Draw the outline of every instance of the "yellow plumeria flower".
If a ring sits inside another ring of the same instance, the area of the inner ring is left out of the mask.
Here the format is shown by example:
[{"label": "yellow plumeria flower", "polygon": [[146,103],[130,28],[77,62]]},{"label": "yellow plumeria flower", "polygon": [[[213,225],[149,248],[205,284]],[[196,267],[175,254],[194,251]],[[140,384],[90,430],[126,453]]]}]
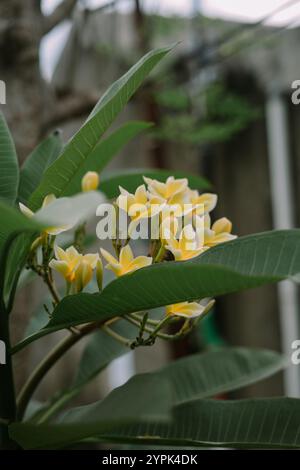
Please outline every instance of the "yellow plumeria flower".
[{"label": "yellow plumeria flower", "polygon": [[52,259],[49,264],[50,267],[57,271],[65,278],[67,282],[72,283],[75,279],[75,272],[78,267],[80,263],[83,255],[79,253],[73,245],[65,250],[58,246],[55,246],[54,249],[56,259]]},{"label": "yellow plumeria flower", "polygon": [[183,302],[170,305],[166,306],[166,314],[169,315],[182,317],[189,318],[195,318],[200,316],[204,316],[210,310],[213,305],[215,301],[210,299],[204,299],[199,302]]},{"label": "yellow plumeria flower", "polygon": [[75,276],[76,290],[77,292],[81,292],[84,287],[91,281],[93,274],[93,270],[91,266],[88,262],[84,261],[81,261],[78,266],[75,272]]},{"label": "yellow plumeria flower", "polygon": [[152,264],[152,257],[143,256],[139,256],[135,258],[131,249],[129,245],[127,245],[120,250],[119,260],[112,256],[109,252],[102,248],[100,250],[102,255],[107,262],[106,268],[112,270],[118,277],[144,267],[148,266]]},{"label": "yellow plumeria flower", "polygon": [[148,189],[150,193],[163,199],[169,204],[179,204],[183,203],[184,196],[185,196],[188,185],[188,180],[185,178],[180,179],[176,179],[172,176],[167,178],[165,183],[147,177],[143,177],[145,182],[148,186]]},{"label": "yellow plumeria flower", "polygon": [[136,190],[134,195],[130,193],[120,186],[119,188],[121,194],[117,200],[117,204],[121,209],[125,210],[133,221],[137,221],[138,219],[145,218],[156,215],[160,211],[164,201],[162,198],[149,194],[146,189],[145,185],[140,185]]},{"label": "yellow plumeria flower", "polygon": [[90,281],[93,275],[93,271],[96,267],[99,256],[98,254],[87,254],[83,255],[77,251],[73,245],[65,250],[57,246],[54,247],[56,259],[52,259],[49,264],[49,266],[59,272],[66,280],[69,284],[75,282],[77,292],[80,292]]},{"label": "yellow plumeria flower", "polygon": [[86,254],[81,257],[78,265],[75,271],[75,280],[77,292],[80,292],[91,280],[93,275],[93,271],[96,267],[99,259],[99,254]]},{"label": "yellow plumeria flower", "polygon": [[165,216],[165,215],[162,211],[162,220],[160,226],[160,238],[162,243],[167,244],[170,237],[176,238],[177,233],[179,225],[178,219],[173,215],[169,216]]},{"label": "yellow plumeria flower", "polygon": [[98,173],[93,171],[90,171],[86,173],[82,179],[81,183],[82,191],[85,192],[92,191],[97,189],[99,185],[99,177]]},{"label": "yellow plumeria flower", "polygon": [[125,211],[131,219],[128,229],[128,233],[131,237],[133,231],[141,221],[142,221],[155,216],[161,211],[164,206],[165,202],[162,198],[149,194],[146,189],[144,185],[140,185],[135,192],[135,194],[132,194],[120,186],[119,188],[121,193],[117,200],[117,204],[119,208]]},{"label": "yellow plumeria flower", "polygon": [[232,222],[225,217],[217,220],[210,229],[210,217],[206,214],[205,219],[204,242],[205,246],[211,247],[216,245],[222,243],[235,239],[238,236],[231,234],[232,228]]},{"label": "yellow plumeria flower", "polygon": [[166,247],[174,256],[175,260],[178,261],[188,260],[197,256],[204,252],[208,248],[204,246],[203,241],[200,236],[196,232],[191,224],[185,226],[181,232],[178,240],[174,237],[172,233],[169,233],[169,238]]},{"label": "yellow plumeria flower", "polygon": [[198,191],[196,190],[192,190],[194,191],[190,191],[190,201],[192,204],[196,206],[196,214],[198,215],[211,212],[216,206],[217,202],[217,195],[212,193],[204,193],[200,195]]},{"label": "yellow plumeria flower", "polygon": [[[51,235],[57,235],[69,229],[73,226],[69,225],[62,225],[64,226],[56,227],[49,227],[45,229],[44,229],[43,233]],[[34,212],[28,208],[28,207],[21,203],[19,203],[19,207],[21,212],[26,216],[31,219],[34,215]],[[52,203],[56,200],[56,198],[54,194],[48,194],[44,199],[42,204],[42,208],[46,207]]]}]

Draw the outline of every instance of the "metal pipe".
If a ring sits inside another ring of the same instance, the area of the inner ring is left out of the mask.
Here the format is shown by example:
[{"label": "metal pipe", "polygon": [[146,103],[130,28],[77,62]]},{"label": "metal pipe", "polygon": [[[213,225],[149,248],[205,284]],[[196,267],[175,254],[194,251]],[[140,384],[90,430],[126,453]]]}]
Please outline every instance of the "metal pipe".
[{"label": "metal pipe", "polygon": [[[284,100],[277,90],[269,95],[266,105],[266,116],[269,162],[270,180],[272,205],[273,221],[274,229],[290,229],[294,227],[293,197],[291,171],[290,166],[290,153],[289,148],[287,112]],[[298,309],[297,286],[290,281],[282,281],[278,286],[279,313],[280,317],[282,352],[287,356],[291,357],[292,351],[291,346],[293,341],[299,338],[299,328]],[[300,370],[291,362],[284,372],[284,387],[286,395],[296,397],[300,397]]]}]

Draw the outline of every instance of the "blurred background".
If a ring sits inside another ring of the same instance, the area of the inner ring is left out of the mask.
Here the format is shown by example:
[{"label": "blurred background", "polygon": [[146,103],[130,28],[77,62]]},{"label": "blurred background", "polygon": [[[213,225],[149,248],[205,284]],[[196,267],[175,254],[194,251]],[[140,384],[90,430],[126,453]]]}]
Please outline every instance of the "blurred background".
[{"label": "blurred background", "polygon": [[[129,104],[115,125],[134,118],[155,122],[155,129],[131,143],[111,165],[108,171],[118,168],[154,167],[189,171],[203,176],[209,180],[219,199],[213,217],[225,216],[232,220],[235,233],[240,236],[261,231],[299,226],[300,168],[300,107],[291,102],[292,83],[300,77],[300,1],[268,0],[253,1],[219,0],[0,0],[0,79],[6,82],[6,104],[1,107],[7,119],[16,142],[20,162],[30,153],[40,139],[55,129],[61,128],[65,142],[77,130],[107,87],[150,49],[179,42],[171,56],[160,66]],[[186,339],[173,344],[160,342],[151,348],[140,348],[117,360],[76,399],[82,403],[99,398],[137,372],[152,370],[175,358],[201,350],[233,345],[274,349],[290,355],[292,342],[299,337],[299,293],[294,285],[285,282],[276,287],[265,287],[218,299],[213,313]],[[292,365],[283,373],[235,393],[234,397],[270,396],[285,393],[291,396],[300,396],[300,368]],[[21,290],[14,313],[14,341],[24,335],[24,319],[27,315],[41,312],[45,294],[40,282],[32,281]],[[69,383],[84,343],[67,355],[45,379],[37,395],[37,400],[46,400],[53,392]],[[32,367],[58,339],[62,333],[41,339],[17,357],[16,380],[19,387]],[[34,326],[46,320],[37,314]]]}]

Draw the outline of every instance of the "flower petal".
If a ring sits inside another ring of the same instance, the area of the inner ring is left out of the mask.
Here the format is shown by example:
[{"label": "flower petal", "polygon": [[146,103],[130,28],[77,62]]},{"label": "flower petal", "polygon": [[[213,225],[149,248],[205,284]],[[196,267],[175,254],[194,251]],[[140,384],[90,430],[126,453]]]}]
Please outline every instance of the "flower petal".
[{"label": "flower petal", "polygon": [[122,248],[120,252],[119,261],[122,267],[126,267],[132,262],[134,258],[133,253],[128,243],[126,246]]},{"label": "flower petal", "polygon": [[118,265],[119,264],[118,260],[111,255],[108,251],[102,248],[100,248],[100,250],[101,254],[106,261],[110,264],[114,265]]},{"label": "flower petal", "polygon": [[49,205],[55,201],[56,200],[56,196],[53,194],[48,194],[44,199],[42,205],[43,208]]},{"label": "flower petal", "polygon": [[34,214],[33,211],[31,211],[28,207],[21,203],[19,203],[19,207],[21,212],[27,217],[29,218],[33,217]]},{"label": "flower petal", "polygon": [[230,220],[225,217],[218,219],[212,226],[212,230],[214,230],[216,234],[219,234],[225,232],[230,233],[232,229],[232,224]]},{"label": "flower petal", "polygon": [[127,269],[129,270],[126,272],[132,272],[138,269],[148,266],[152,264],[152,257],[143,256],[139,256],[133,260],[129,265]]},{"label": "flower petal", "polygon": [[95,269],[97,262],[99,259],[99,255],[96,253],[92,253],[88,254],[85,254],[83,257],[82,262],[88,263],[91,267],[93,269]]},{"label": "flower petal", "polygon": [[59,260],[67,261],[68,259],[68,257],[66,253],[62,248],[57,245],[54,246],[54,251],[56,259]]},{"label": "flower petal", "polygon": [[65,278],[68,276],[69,272],[69,267],[67,262],[65,261],[58,260],[52,259],[49,264],[50,268],[51,268],[57,271]]}]

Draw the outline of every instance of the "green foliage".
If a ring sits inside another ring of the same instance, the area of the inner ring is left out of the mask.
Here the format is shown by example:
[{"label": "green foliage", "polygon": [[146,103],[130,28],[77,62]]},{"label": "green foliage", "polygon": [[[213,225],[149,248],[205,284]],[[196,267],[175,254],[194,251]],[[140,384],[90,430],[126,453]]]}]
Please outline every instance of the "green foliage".
[{"label": "green foliage", "polygon": [[[81,191],[81,180],[83,175],[88,171],[93,171],[100,172],[107,166],[114,156],[116,156],[123,148],[126,144],[140,133],[150,128],[152,124],[136,121],[138,122],[130,122],[126,123],[106,138],[100,141],[93,152],[92,151],[84,163],[81,164],[79,169],[69,182],[67,182],[61,192],[61,196],[71,196]],[[104,192],[101,185],[101,191]]]},{"label": "green foliage", "polygon": [[17,192],[19,181],[19,173],[18,162],[15,147],[12,138],[3,115],[0,111],[0,201],[12,205],[14,205],[17,196]]},{"label": "green foliage", "polygon": [[[151,430],[156,425],[172,429],[171,411],[175,412],[176,417],[178,407],[197,403],[196,414],[200,403],[196,400],[241,387],[268,376],[281,369],[284,363],[282,357],[278,354],[261,350],[254,351],[238,348],[217,351],[199,355],[193,355],[172,363],[156,372],[136,376],[123,386],[117,389],[101,402],[69,410],[54,423],[49,425],[28,423],[12,425],[11,430],[12,435],[24,448],[49,447],[60,447],[83,438],[94,437],[100,434],[111,435],[114,441],[116,433],[121,442],[126,435],[126,422],[130,422],[129,432],[133,430],[137,433],[130,436],[135,440],[139,436],[144,437],[153,435],[145,430],[147,421]],[[137,431],[139,425],[142,432]]]},{"label": "green foliage", "polygon": [[[0,273],[0,284],[1,300],[7,305],[8,299],[12,289],[16,282],[19,274],[27,257],[29,248],[34,236],[41,230],[42,225],[37,222],[27,218],[15,209],[1,203],[0,204],[0,217],[6,223],[2,223],[0,227],[0,264],[1,268]],[[21,243],[17,245],[20,249],[12,251],[18,241]]]},{"label": "green foliage", "polygon": [[[187,261],[169,261],[167,256],[159,256],[165,249],[162,241],[158,248],[152,240],[149,248],[155,264],[123,275],[102,288],[101,262],[97,261],[97,286],[90,293],[82,292],[84,280],[92,281],[93,269],[78,251],[71,249],[73,266],[64,251],[59,252],[63,258],[49,264],[57,240],[49,228],[70,224],[76,228],[66,244],[75,243],[79,250],[84,249],[86,220],[103,200],[102,193],[90,191],[79,195],[82,177],[89,171],[101,172],[128,141],[150,126],[146,123],[136,122],[127,123],[101,140],[113,121],[150,72],[171,49],[166,48],[150,52],[108,89],[82,127],[63,149],[58,135],[51,135],[33,151],[22,167],[20,184],[16,153],[4,117],[0,116],[0,278],[0,301],[1,336],[9,344],[7,325],[19,276],[26,263],[49,287],[52,305],[42,319],[39,315],[28,326],[29,335],[8,352],[8,356],[49,333],[68,328],[68,334],[32,373],[18,397],[17,416],[18,422],[14,422],[14,389],[11,369],[5,369],[5,387],[0,387],[1,430],[0,448],[9,428],[11,438],[24,448],[60,448],[88,440],[182,446],[275,447],[300,447],[299,433],[300,401],[284,398],[232,401],[221,401],[213,399],[220,394],[235,390],[270,376],[283,368],[286,362],[278,353],[269,351],[225,348],[186,357],[152,373],[138,375],[110,393],[104,400],[62,412],[66,404],[76,395],[112,361],[139,343],[150,345],[156,338],[175,339],[175,335],[161,332],[169,320],[178,325],[178,316],[167,315],[159,319],[154,309],[185,301],[196,301],[288,279],[299,282],[300,262],[300,230],[273,231],[244,237],[216,246]],[[207,120],[199,130],[199,118],[190,112],[190,99],[184,92],[171,89],[158,97],[160,104],[175,113],[167,127],[164,122],[159,136],[183,141],[196,144],[206,141],[224,141],[244,127],[258,115],[241,98],[227,93],[216,85],[206,93]],[[28,403],[37,386],[52,365],[77,341],[91,332],[91,338],[87,343],[71,384],[44,404]],[[110,198],[116,197],[118,184],[133,192],[143,181],[143,175],[163,182],[171,173],[166,170],[136,170],[122,174],[101,177],[101,190]],[[66,281],[66,296],[56,291],[50,266],[59,267]],[[201,177],[174,172],[176,178],[187,177],[191,189],[209,189],[209,183]],[[16,202],[18,187],[20,200],[28,202],[35,214],[28,218],[12,207]],[[187,333],[206,314],[205,310],[196,318],[186,317],[179,335]],[[52,193],[60,198],[41,209],[45,196]],[[221,235],[229,235],[229,222],[223,220],[218,224],[226,226]],[[123,246],[116,240],[114,246],[118,257]],[[13,403],[12,412],[7,414],[7,402]],[[78,288],[78,263],[82,263]],[[187,188],[187,197],[192,199],[194,194]],[[28,404],[32,411],[23,416]],[[11,422],[2,421],[9,415]]]},{"label": "green foliage", "polygon": [[[204,143],[215,143],[227,141],[237,133],[245,128],[254,120],[258,118],[259,112],[257,108],[243,97],[229,91],[219,82],[209,86],[206,91],[198,94],[191,100],[187,92],[179,87],[157,93],[157,102],[171,111],[164,115],[159,129],[153,132],[158,138],[190,144],[197,145]],[[203,116],[199,116],[199,109],[202,110]]]},{"label": "green foliage", "polygon": [[[42,201],[46,195],[52,193],[58,196],[64,195],[65,186],[68,186],[68,194],[75,194],[77,187],[75,183],[85,175],[87,160],[91,164],[97,157],[98,148],[100,139],[129,100],[155,66],[172,48],[165,48],[150,52],[145,56],[122,77],[110,87],[97,104],[86,122],[70,141],[66,146],[60,157],[48,169],[45,173],[38,188],[31,197],[30,202],[31,208],[35,210],[40,206]],[[100,150],[100,157],[104,154]]]},{"label": "green foliage", "polygon": [[202,447],[226,447],[243,449],[300,448],[300,437],[298,432],[300,416],[300,400],[289,398],[273,398],[261,399],[237,400],[233,401],[225,400],[201,400],[189,403],[176,407],[173,412],[173,418],[171,423],[162,423],[158,422],[149,424],[140,422],[135,425],[116,427],[114,431],[97,436],[99,441],[104,441],[121,443],[126,442],[142,444],[154,444],[162,446],[173,445],[179,448],[183,446]]},{"label": "green foliage", "polygon": [[63,145],[60,132],[55,131],[37,146],[24,162],[21,168],[20,175],[20,182],[18,196],[19,200],[23,203],[26,204],[34,190],[37,188],[45,171],[56,159],[62,151]]},{"label": "green foliage", "polygon": [[283,231],[274,231],[242,237],[211,249],[191,261],[159,263],[118,278],[112,282],[100,293],[90,294],[82,293],[64,298],[56,308],[48,325],[34,335],[23,340],[15,349],[16,351],[38,338],[57,330],[92,321],[105,321],[117,314],[122,315],[132,312],[142,311],[187,300],[195,300],[207,297],[213,297],[243,290],[298,276],[300,268],[300,230],[285,230]]},{"label": "green foliage", "polygon": [[172,399],[172,390],[167,380],[156,376],[143,374],[134,377],[123,386],[116,389],[112,392],[102,401],[70,410],[60,419],[60,424],[52,425],[25,423],[13,424],[10,428],[11,437],[18,442],[25,448],[52,448],[64,446],[107,430],[111,430],[116,426],[135,422],[138,415],[143,421],[149,422],[155,418],[160,421],[165,422],[170,416],[170,403]]}]

